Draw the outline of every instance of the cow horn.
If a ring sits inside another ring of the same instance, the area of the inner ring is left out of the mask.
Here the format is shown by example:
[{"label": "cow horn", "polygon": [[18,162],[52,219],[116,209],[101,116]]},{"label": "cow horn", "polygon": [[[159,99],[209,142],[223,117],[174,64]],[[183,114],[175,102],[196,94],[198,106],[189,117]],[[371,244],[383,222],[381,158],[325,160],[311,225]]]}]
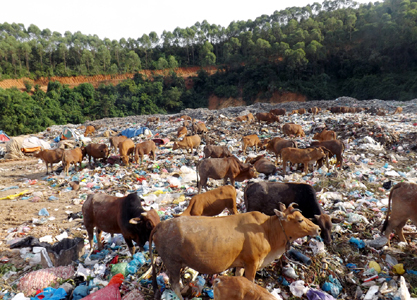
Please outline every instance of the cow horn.
[{"label": "cow horn", "polygon": [[294,205],[299,206],[298,204],[299,203],[293,202],[287,207],[289,208],[293,208]]},{"label": "cow horn", "polygon": [[140,219],[141,218],[133,218],[131,219],[130,219],[129,223],[131,224],[135,224],[135,225],[139,223]]},{"label": "cow horn", "polygon": [[294,213],[295,211],[299,211],[301,214],[301,210],[296,208],[291,208],[290,213]]},{"label": "cow horn", "polygon": [[279,208],[281,212],[282,210],[282,212],[286,210],[286,208],[285,204],[284,204],[281,202],[279,202]]},{"label": "cow horn", "polygon": [[141,212],[141,216],[146,217],[148,217],[148,213],[147,212],[143,212],[142,214]]},{"label": "cow horn", "polygon": [[318,220],[320,219],[320,215],[314,215],[315,219]]},{"label": "cow horn", "polygon": [[[282,212],[276,209],[274,209],[274,213],[277,215],[280,220],[285,220],[286,218],[285,214]],[[282,204],[281,202],[280,204]]]}]

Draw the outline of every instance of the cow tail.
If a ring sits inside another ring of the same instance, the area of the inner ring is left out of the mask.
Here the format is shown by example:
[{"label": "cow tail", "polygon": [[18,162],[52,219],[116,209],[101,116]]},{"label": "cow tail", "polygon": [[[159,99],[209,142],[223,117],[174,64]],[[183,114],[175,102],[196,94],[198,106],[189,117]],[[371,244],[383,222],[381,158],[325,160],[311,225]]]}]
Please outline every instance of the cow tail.
[{"label": "cow tail", "polygon": [[199,177],[199,169],[200,161],[197,161],[196,164],[196,173],[197,185],[197,189],[198,189],[200,184]]},{"label": "cow tail", "polygon": [[382,231],[381,229],[381,234],[384,233],[388,225],[389,221],[389,217],[391,206],[391,201],[393,192],[401,186],[402,185],[398,184],[392,188],[390,193],[389,196],[389,200],[387,213],[386,218],[383,224]]},{"label": "cow tail", "polygon": [[151,232],[149,239],[149,254],[151,262],[152,272],[152,285],[155,296],[155,299],[157,299],[156,294],[157,296],[158,291],[158,287],[156,279],[156,269],[153,257],[153,253],[152,244],[153,236],[157,228],[156,226]]}]

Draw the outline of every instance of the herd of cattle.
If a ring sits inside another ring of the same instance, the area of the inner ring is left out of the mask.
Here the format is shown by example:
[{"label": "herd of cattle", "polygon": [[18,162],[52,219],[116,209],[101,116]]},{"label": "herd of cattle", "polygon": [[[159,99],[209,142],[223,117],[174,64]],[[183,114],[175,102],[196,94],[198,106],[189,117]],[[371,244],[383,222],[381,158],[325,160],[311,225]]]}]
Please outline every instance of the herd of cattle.
[{"label": "herd of cattle", "polygon": [[[99,193],[89,195],[82,208],[84,222],[92,251],[94,231],[96,227],[98,246],[102,250],[101,232],[119,233],[123,235],[131,253],[135,252],[133,241],[142,249],[146,242],[155,243],[156,251],[164,263],[174,292],[181,300],[180,275],[182,268],[189,267],[203,274],[217,274],[235,266],[236,273],[247,278],[218,276],[213,282],[215,299],[275,299],[265,289],[252,284],[257,270],[267,266],[282,255],[296,238],[320,235],[326,244],[332,244],[332,224],[330,216],[325,213],[317,199],[315,190],[311,185],[302,183],[288,183],[261,181],[247,184],[244,190],[244,201],[247,212],[238,214],[236,203],[237,194],[234,183],[257,177],[259,172],[268,176],[278,171],[277,165],[282,159],[282,174],[286,175],[287,163],[303,164],[305,173],[309,172],[310,166],[315,164],[319,169],[325,162],[329,168],[329,158],[336,157],[336,167],[342,167],[343,161],[344,143],[337,139],[337,133],[331,130],[315,133],[309,147],[300,150],[294,137],[306,137],[303,126],[288,122],[280,127],[283,137],[260,140],[257,134],[243,136],[241,140],[241,152],[244,156],[250,146],[256,151],[263,148],[276,156],[275,163],[264,156],[248,157],[244,163],[231,153],[228,147],[214,145],[208,135],[214,128],[214,121],[208,129],[205,123],[185,116],[168,120],[183,122],[176,132],[177,139],[172,149],[184,149],[192,153],[200,147],[201,140],[205,138],[204,158],[196,164],[198,194],[191,198],[188,209],[171,219],[161,222],[156,210],[143,210],[140,198],[134,193],[121,198]],[[34,155],[46,162],[47,174],[49,165],[61,161],[67,175],[71,163],[80,165],[86,155],[91,167],[91,159],[106,159],[112,150],[119,152],[122,162],[127,166],[132,161],[142,164],[144,154],[155,160],[157,147],[154,141],[150,140],[135,144],[133,140],[123,136],[109,137],[109,145],[92,143],[86,146],[68,150],[60,149],[42,150]],[[394,229],[405,242],[401,229],[409,218],[417,225],[417,184],[402,183],[394,186],[388,199],[392,206],[391,216],[389,220],[390,206],[383,229],[387,238]],[[281,121],[279,117],[286,114],[285,109],[276,109],[266,113],[249,114],[235,118],[233,122],[240,124],[256,122],[270,124]],[[362,112],[363,108],[333,107],[328,110],[333,113]],[[207,183],[209,178],[224,180],[224,186],[208,190]],[[154,288],[157,296],[156,269],[152,258]],[[321,112],[318,107],[307,110],[313,117]],[[217,217],[226,207],[231,212],[229,216]],[[94,127],[88,125],[85,135],[94,134]],[[307,114],[303,107],[289,114]],[[400,209],[405,202],[413,209],[408,210]],[[159,118],[148,118],[147,123],[159,122]],[[398,108],[395,113],[401,113],[402,109]],[[226,185],[228,178],[232,185]],[[200,193],[204,187],[206,192]]]}]

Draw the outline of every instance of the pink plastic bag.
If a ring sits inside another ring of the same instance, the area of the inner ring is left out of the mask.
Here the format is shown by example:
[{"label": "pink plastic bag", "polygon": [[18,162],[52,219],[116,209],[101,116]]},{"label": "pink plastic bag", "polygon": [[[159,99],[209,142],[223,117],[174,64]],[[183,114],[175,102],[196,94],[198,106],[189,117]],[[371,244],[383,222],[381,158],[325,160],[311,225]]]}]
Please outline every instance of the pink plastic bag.
[{"label": "pink plastic bag", "polygon": [[33,296],[37,290],[42,290],[47,287],[55,285],[60,279],[66,280],[74,276],[75,271],[73,266],[62,266],[60,267],[43,269],[32,272],[27,274],[21,278],[18,285],[18,289],[23,292],[27,296]]},{"label": "pink plastic bag", "polygon": [[108,286],[93,293],[82,299],[85,300],[121,300],[121,297],[119,289],[119,285],[108,285]]},{"label": "pink plastic bag", "polygon": [[139,290],[132,290],[124,296],[123,295],[122,300],[145,300],[145,299]]}]

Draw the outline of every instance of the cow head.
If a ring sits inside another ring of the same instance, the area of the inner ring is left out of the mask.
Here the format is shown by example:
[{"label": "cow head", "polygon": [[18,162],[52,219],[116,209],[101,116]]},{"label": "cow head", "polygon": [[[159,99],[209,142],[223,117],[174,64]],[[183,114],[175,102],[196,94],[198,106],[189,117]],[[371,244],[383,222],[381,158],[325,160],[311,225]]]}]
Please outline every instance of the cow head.
[{"label": "cow head", "polygon": [[277,215],[280,220],[286,234],[290,242],[302,237],[307,236],[315,236],[320,235],[321,230],[319,226],[315,225],[312,221],[302,215],[300,210],[293,207],[296,203],[292,203],[286,208],[284,204],[280,202],[280,207],[281,211],[274,209],[275,214]]},{"label": "cow head", "polygon": [[318,132],[314,134],[313,138],[314,140],[318,140],[320,137],[321,133]]},{"label": "cow head", "polygon": [[179,147],[177,143],[178,142],[174,142],[173,148],[171,149],[175,150],[180,148]]},{"label": "cow head", "polygon": [[125,155],[121,157],[124,164],[127,165],[129,164],[129,156],[127,155]]},{"label": "cow head", "polygon": [[133,218],[129,220],[129,223],[135,225],[136,229],[137,237],[135,240],[137,244],[141,247],[149,240],[149,237],[151,232],[160,222],[160,218],[156,211],[153,209],[150,210],[142,213],[140,217]]},{"label": "cow head", "polygon": [[315,215],[316,222],[322,231],[321,234],[321,236],[325,244],[328,245],[331,243],[332,239],[331,235],[332,225],[331,219],[329,215],[322,213],[324,214],[319,215]]}]

